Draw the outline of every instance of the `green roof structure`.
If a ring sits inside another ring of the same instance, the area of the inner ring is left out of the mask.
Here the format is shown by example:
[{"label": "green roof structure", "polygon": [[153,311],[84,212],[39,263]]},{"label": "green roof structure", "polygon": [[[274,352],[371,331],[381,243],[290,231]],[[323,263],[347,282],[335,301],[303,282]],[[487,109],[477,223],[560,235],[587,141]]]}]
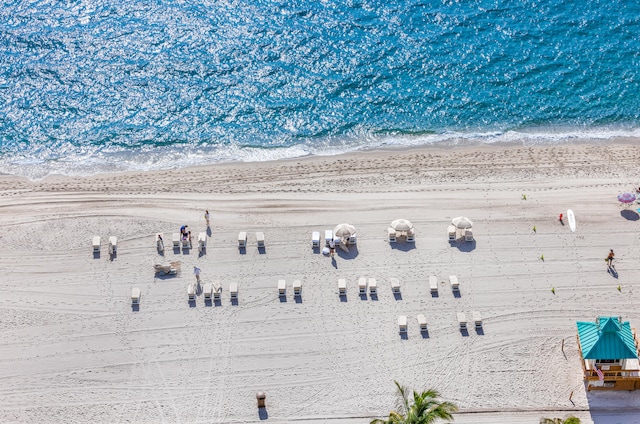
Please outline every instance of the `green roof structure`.
[{"label": "green roof structure", "polygon": [[606,360],[618,360],[622,359],[639,358],[635,345],[633,336],[629,322],[622,322],[621,318],[617,317],[600,317],[594,322],[577,322],[578,335],[583,357],[583,359]]}]

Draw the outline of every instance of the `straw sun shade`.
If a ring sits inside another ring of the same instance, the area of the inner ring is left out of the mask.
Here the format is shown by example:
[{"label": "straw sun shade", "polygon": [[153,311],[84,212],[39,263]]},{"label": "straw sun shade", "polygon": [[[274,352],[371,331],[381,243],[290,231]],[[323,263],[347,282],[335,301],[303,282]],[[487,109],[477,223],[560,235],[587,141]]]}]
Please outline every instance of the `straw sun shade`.
[{"label": "straw sun shade", "polygon": [[464,217],[460,216],[453,219],[451,223],[457,228],[460,229],[467,229],[472,228],[473,224],[471,220],[466,217]]},{"label": "straw sun shade", "polygon": [[403,219],[398,219],[392,222],[391,223],[391,228],[392,228],[396,231],[406,232],[411,231],[413,230],[413,226],[411,222],[409,220]]}]

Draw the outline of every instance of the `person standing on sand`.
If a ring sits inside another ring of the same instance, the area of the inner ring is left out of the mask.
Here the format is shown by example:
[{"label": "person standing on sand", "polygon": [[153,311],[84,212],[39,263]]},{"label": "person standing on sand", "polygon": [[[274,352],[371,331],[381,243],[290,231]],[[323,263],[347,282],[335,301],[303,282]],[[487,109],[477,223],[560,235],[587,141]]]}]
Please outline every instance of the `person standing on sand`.
[{"label": "person standing on sand", "polygon": [[206,219],[206,225],[208,229],[210,226],[210,215],[208,210],[206,210],[204,215],[205,221]]},{"label": "person standing on sand", "polygon": [[615,255],[613,249],[610,249],[610,253],[609,253],[607,258],[608,266],[609,268],[613,268],[613,260]]},{"label": "person standing on sand", "polygon": [[335,252],[335,242],[332,238],[329,242],[330,256],[333,257]]}]

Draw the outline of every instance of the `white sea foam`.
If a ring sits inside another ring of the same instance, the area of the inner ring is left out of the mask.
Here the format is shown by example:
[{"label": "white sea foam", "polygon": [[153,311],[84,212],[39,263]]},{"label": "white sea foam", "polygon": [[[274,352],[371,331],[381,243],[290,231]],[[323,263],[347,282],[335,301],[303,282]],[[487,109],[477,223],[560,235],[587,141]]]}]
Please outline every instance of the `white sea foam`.
[{"label": "white sea foam", "polygon": [[102,173],[179,169],[191,166],[237,161],[246,162],[257,162],[290,159],[312,155],[321,156],[331,156],[349,152],[393,148],[428,146],[443,147],[468,146],[488,144],[495,145],[554,145],[576,142],[590,142],[597,143],[610,142],[619,139],[640,138],[640,129],[603,129],[577,130],[547,130],[478,132],[411,135],[398,134],[392,135],[318,139],[305,141],[289,147],[245,147],[234,144],[219,146],[199,146],[181,145],[157,147],[146,147],[135,150],[115,149],[102,149],[98,147],[78,149],[68,145],[63,149],[64,155],[58,154],[55,159],[37,159],[44,152],[33,152],[11,157],[7,155],[0,159],[0,172],[29,178],[35,180],[41,179],[49,175],[84,176]]}]

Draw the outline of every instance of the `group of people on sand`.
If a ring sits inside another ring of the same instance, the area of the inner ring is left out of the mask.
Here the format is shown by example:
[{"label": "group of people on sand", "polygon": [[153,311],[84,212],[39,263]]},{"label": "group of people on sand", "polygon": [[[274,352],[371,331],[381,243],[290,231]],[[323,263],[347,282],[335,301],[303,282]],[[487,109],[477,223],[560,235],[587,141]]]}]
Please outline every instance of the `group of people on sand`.
[{"label": "group of people on sand", "polygon": [[[191,232],[192,231],[188,230],[188,225],[182,225],[180,229],[181,238],[183,241],[190,240],[191,238]],[[206,210],[204,216],[206,223],[208,229],[210,226],[210,214],[208,210]]]}]

